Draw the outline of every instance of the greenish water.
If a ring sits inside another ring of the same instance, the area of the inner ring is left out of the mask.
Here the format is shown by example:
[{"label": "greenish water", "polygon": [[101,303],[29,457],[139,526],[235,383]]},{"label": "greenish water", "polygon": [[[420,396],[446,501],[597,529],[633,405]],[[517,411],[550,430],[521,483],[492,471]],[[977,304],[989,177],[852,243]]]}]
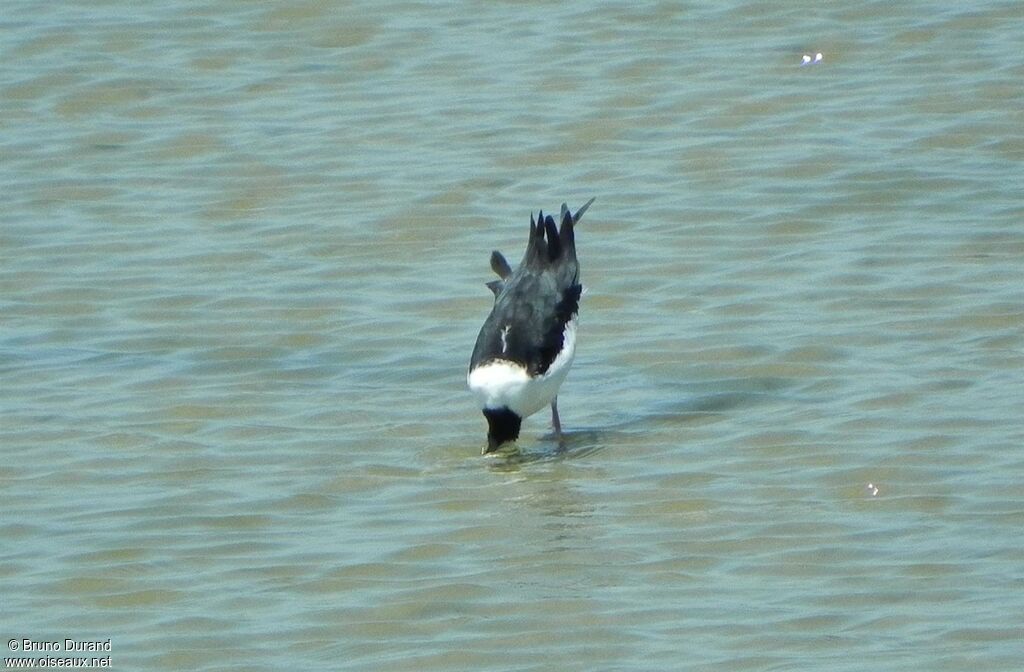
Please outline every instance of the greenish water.
[{"label": "greenish water", "polygon": [[[7,3],[0,21],[0,465],[0,635],[19,640],[109,639],[114,670],[1019,670],[1024,664],[1024,391],[1023,15],[1017,3],[558,3],[193,2]],[[577,235],[585,286],[577,358],[558,402],[570,449],[557,453],[542,413],[526,421],[518,453],[480,458],[486,426],[464,385],[469,352],[490,304],[490,249],[520,258],[531,211],[578,205],[597,197]],[[800,68],[802,54],[821,52],[822,64]]]}]

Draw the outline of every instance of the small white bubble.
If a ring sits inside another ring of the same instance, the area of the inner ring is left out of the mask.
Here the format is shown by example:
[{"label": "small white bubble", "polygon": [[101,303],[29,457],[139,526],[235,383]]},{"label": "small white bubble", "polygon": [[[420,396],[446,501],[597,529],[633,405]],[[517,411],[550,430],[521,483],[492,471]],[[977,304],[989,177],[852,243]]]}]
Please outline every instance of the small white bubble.
[{"label": "small white bubble", "polygon": [[802,57],[802,61],[801,65],[806,65],[810,63],[811,63],[811,56],[805,53]]},{"label": "small white bubble", "polygon": [[867,483],[867,489],[871,496],[877,496],[879,490],[877,486],[872,483]]},{"label": "small white bubble", "polygon": [[816,63],[820,63],[823,59],[823,55],[821,52],[817,52],[815,56],[813,63],[818,64]]}]

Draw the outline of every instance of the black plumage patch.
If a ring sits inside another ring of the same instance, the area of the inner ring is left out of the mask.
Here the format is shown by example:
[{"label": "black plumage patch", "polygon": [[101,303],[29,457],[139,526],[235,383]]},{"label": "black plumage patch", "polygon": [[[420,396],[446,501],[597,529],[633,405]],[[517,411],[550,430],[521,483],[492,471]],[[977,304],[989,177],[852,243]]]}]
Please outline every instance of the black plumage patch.
[{"label": "black plumage patch", "polygon": [[510,265],[500,251],[494,250],[491,255],[490,264],[493,271],[497,274],[499,278],[504,279],[512,275],[512,270]]},{"label": "black plumage patch", "polygon": [[546,372],[563,347],[565,326],[577,313],[582,286],[573,284],[560,294],[551,291],[549,277],[526,275],[497,295],[494,309],[481,330],[471,362],[472,368],[492,360],[503,360],[517,363],[523,366],[532,377]]},{"label": "black plumage patch", "polygon": [[581,291],[574,236],[574,226],[593,199],[573,216],[563,203],[561,214],[561,231],[553,217],[540,212],[537,219],[530,217],[530,233],[525,254],[517,269],[508,275],[511,269],[500,253],[492,253],[491,267],[502,280],[487,284],[495,294],[494,305],[478,336],[471,360],[471,369],[496,359],[521,364],[531,376],[544,375],[563,348],[566,324],[578,313]]},{"label": "black plumage patch", "polygon": [[558,231],[554,220],[549,214],[544,221],[544,226],[547,237],[547,246],[548,260],[554,262],[560,258],[562,254],[562,247]]},{"label": "black plumage patch", "polygon": [[484,449],[484,453],[492,452],[505,443],[516,440],[520,433],[522,418],[506,407],[496,409],[484,409],[483,413],[488,423],[488,446]]}]

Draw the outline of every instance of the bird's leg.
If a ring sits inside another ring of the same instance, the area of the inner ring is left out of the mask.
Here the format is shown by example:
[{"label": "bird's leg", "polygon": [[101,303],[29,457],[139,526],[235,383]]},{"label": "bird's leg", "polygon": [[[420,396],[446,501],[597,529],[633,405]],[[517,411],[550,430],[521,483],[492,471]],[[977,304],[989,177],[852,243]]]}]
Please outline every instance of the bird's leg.
[{"label": "bird's leg", "polygon": [[552,401],[551,405],[552,415],[552,424],[555,436],[561,448],[564,444],[561,428],[561,425],[557,407],[557,395]]}]

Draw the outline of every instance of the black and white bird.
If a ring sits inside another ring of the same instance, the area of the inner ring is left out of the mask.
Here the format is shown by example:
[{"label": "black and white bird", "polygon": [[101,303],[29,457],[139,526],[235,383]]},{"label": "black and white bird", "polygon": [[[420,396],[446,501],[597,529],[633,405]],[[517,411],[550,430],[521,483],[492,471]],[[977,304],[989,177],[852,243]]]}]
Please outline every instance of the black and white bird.
[{"label": "black and white bird", "polygon": [[555,435],[561,443],[561,427],[557,407],[557,393],[574,359],[579,298],[582,292],[574,238],[574,226],[595,199],[591,199],[573,215],[564,202],[561,207],[561,227],[557,229],[555,219],[540,212],[536,223],[531,213],[529,239],[524,257],[514,272],[500,251],[492,251],[491,267],[500,279],[486,284],[495,294],[494,305],[479,334],[472,355],[467,379],[488,423],[488,443],[482,452],[487,453],[519,437],[522,420],[550,404]]}]

